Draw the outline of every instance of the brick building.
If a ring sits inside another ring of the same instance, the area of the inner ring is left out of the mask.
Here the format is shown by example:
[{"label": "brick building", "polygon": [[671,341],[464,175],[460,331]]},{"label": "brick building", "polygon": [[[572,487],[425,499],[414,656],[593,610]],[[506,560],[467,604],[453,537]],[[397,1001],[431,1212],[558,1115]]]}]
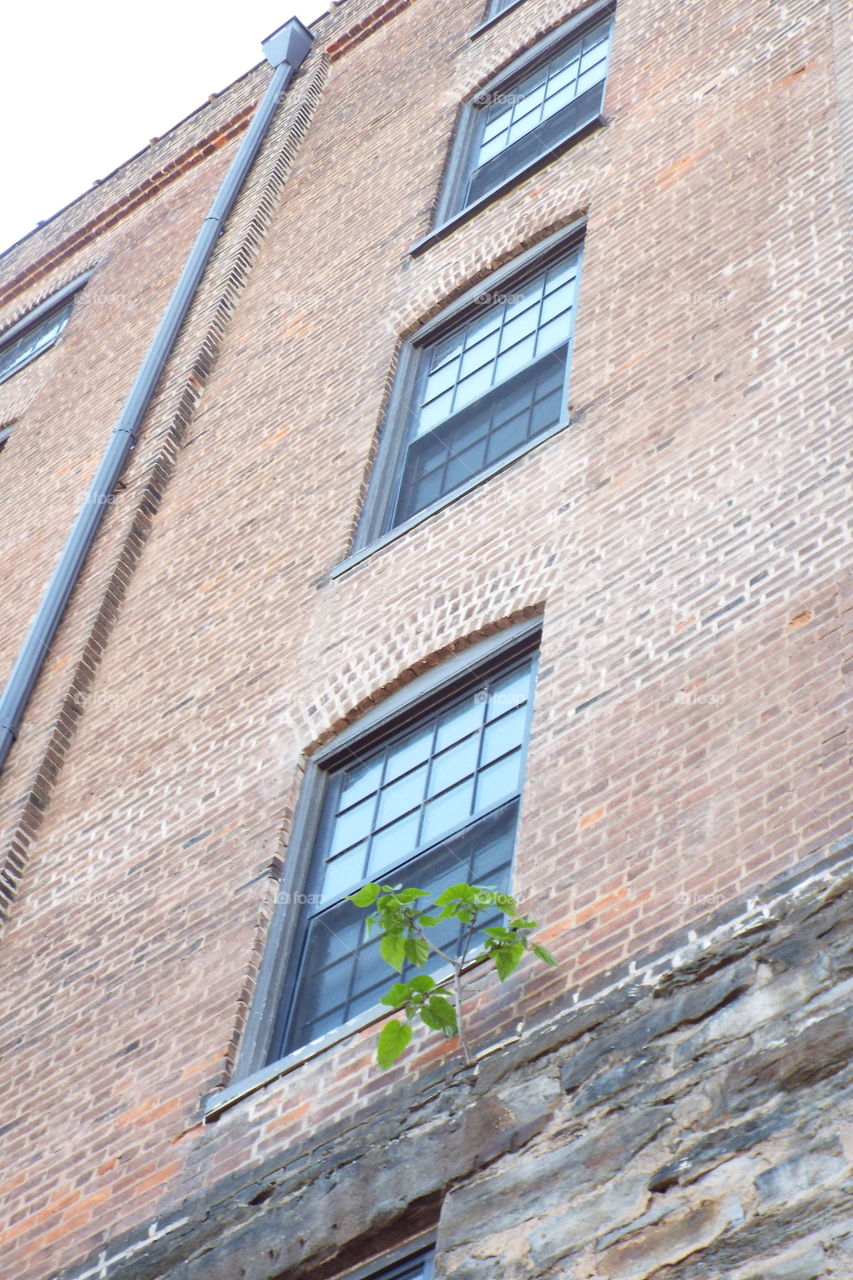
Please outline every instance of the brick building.
[{"label": "brick building", "polygon": [[[852,1276],[849,960],[844,954],[849,855],[843,632],[849,312],[844,316],[844,158],[850,156],[849,33],[836,0],[502,0],[344,0],[305,33],[288,24],[260,65],[0,257],[0,482],[4,575],[0,620],[4,669],[2,823],[2,1274],[14,1280],[522,1280],[818,1280]],[[560,963],[553,971],[527,959],[503,986],[477,966],[466,976],[466,1022],[474,1060],[423,1027],[397,1068],[374,1065],[382,977],[345,896],[367,877],[398,874],[434,887],[460,877],[511,889]],[[230,206],[204,220],[242,156]]]}]

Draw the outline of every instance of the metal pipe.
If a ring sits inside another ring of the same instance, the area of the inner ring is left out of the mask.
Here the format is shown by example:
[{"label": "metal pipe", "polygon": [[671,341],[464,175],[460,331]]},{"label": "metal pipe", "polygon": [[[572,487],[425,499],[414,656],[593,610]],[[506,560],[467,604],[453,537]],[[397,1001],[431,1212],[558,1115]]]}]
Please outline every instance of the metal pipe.
[{"label": "metal pipe", "polygon": [[281,98],[311,48],[314,36],[294,17],[263,42],[263,53],[275,70],[247,132],[200,229],[180,277],[144,359],[32,623],[0,701],[0,770],[17,736],[22,716],[81,570],[128,457],[136,442],[139,428],[222,229],[264,139]]}]

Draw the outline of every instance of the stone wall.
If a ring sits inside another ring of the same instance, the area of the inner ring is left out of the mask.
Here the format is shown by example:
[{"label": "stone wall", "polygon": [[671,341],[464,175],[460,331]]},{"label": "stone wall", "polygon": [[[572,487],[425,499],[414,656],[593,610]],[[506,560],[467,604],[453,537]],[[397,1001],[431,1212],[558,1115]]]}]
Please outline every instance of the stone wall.
[{"label": "stone wall", "polygon": [[451,1280],[835,1280],[853,1277],[853,1017],[853,865],[844,857],[834,865],[752,903],[642,971],[627,974],[466,1069],[452,1064],[427,1076],[405,1079],[391,1098],[314,1134],[311,1142],[220,1183],[175,1215],[119,1242],[83,1267],[61,1272],[62,1280],[323,1280],[421,1229],[437,1229],[437,1276]]}]

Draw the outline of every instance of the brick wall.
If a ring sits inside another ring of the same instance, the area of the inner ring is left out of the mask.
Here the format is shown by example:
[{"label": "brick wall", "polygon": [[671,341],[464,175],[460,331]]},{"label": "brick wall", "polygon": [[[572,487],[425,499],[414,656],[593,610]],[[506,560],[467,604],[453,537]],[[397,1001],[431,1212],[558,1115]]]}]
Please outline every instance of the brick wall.
[{"label": "brick wall", "polygon": [[[371,1064],[375,1028],[352,1035],[203,1126],[201,1100],[228,1082],[264,944],[306,755],[423,666],[508,621],[541,612],[543,639],[514,885],[562,963],[552,975],[524,967],[500,994],[475,982],[470,993],[475,1043],[488,1047],[681,934],[780,875],[819,864],[848,827],[843,771],[844,333],[841,318],[841,151],[833,10],[816,3],[620,1],[603,128],[415,258],[407,251],[429,228],[459,100],[579,6],[567,0],[527,0],[471,42],[482,4],[347,2],[320,24],[316,49],[289,95],[212,265],[32,702],[0,791],[15,899],[1,947],[5,1097],[15,1100],[3,1140],[6,1266],[22,1280],[91,1268],[99,1251],[176,1222],[185,1199],[300,1149],[333,1117],[388,1103],[402,1082],[455,1064],[454,1049],[423,1038],[406,1067],[379,1077]],[[260,68],[111,180],[0,260],[9,277],[8,319],[86,267],[98,266],[60,343],[0,389],[0,421],[19,420],[1,459],[8,586],[0,610],[4,653],[14,654],[185,256],[265,74]],[[589,218],[572,375],[573,426],[345,573],[331,572],[349,552],[401,337],[492,270],[584,213]],[[142,204],[128,197],[172,161],[185,167]]]}]

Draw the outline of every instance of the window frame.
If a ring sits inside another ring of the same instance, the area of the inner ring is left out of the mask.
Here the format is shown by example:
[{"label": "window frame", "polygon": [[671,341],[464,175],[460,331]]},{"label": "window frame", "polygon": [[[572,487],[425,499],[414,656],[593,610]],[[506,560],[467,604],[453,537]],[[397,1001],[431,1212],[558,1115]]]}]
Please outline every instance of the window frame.
[{"label": "window frame", "polygon": [[337,764],[361,744],[375,745],[452,699],[459,692],[529,654],[533,661],[533,683],[522,747],[522,770],[517,794],[522,802],[532,715],[535,703],[536,667],[542,620],[539,615],[501,630],[454,655],[401,688],[336,737],[306,764],[279,891],[278,903],[271,922],[256,987],[240,1049],[234,1084],[210,1098],[207,1109],[219,1111],[226,1105],[348,1036],[362,1027],[387,1016],[388,1009],[378,1004],[274,1061],[266,1061],[279,1027],[282,1009],[291,1006],[298,979],[298,948],[308,920],[305,913],[287,906],[310,884],[325,796]]},{"label": "window frame", "polygon": [[[522,79],[558,53],[561,46],[571,44],[608,17],[611,24],[611,42],[603,87],[606,96],[612,50],[612,28],[618,0],[596,0],[565,22],[490,78],[460,107],[431,228],[410,250],[410,256],[417,256],[457,227],[555,159],[586,136],[605,125],[606,119],[602,108],[598,115],[566,137],[558,140],[516,172],[501,180],[496,186],[468,204],[459,205],[460,190],[471,174],[471,155],[478,128],[479,112],[483,109],[476,101],[488,95],[506,92],[516,80]],[[489,20],[488,26],[512,10],[508,9]]]},{"label": "window frame", "polygon": [[469,38],[473,40],[482,32],[489,28],[506,14],[520,6],[525,0],[511,0],[501,9],[496,8],[497,0],[489,0],[484,17],[475,29],[470,33]]},{"label": "window frame", "polygon": [[431,1231],[416,1241],[410,1240],[404,1245],[388,1251],[385,1256],[360,1265],[341,1274],[337,1280],[399,1280],[400,1275],[414,1264],[423,1264],[423,1280],[433,1280],[435,1259],[435,1232]]},{"label": "window frame", "polygon": [[[470,289],[423,327],[401,346],[396,373],[381,428],[365,498],[350,555],[332,572],[335,577],[372,551],[388,543],[485,482],[570,424],[568,396],[583,257],[586,219],[580,219],[551,236]],[[578,256],[577,287],[563,383],[561,417],[556,424],[516,448],[398,524],[386,527],[408,444],[407,415],[427,351],[444,334],[461,325],[476,310],[477,300],[487,293],[500,294],[547,270],[554,261],[576,252]]]},{"label": "window frame", "polygon": [[67,316],[60,330],[48,345],[30,353],[24,358],[4,372],[0,371],[0,385],[5,383],[47,351],[53,348],[63,335],[70,321],[72,311],[76,303],[76,295],[86,284],[94,272],[90,270],[79,276],[35,307],[4,331],[0,333],[0,361],[5,349],[26,335],[28,331],[51,317],[54,312],[67,308]]}]

